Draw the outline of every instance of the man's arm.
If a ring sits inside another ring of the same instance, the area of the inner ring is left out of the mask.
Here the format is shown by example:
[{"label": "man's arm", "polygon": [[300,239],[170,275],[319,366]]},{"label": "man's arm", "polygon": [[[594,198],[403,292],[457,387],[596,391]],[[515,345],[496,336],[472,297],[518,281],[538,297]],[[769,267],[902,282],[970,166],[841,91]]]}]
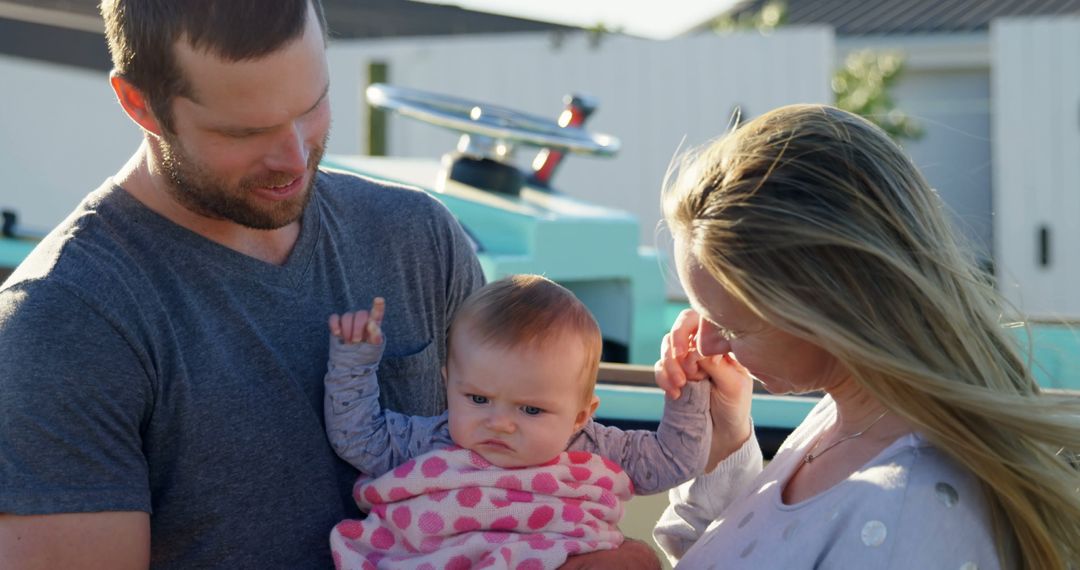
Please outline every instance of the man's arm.
[{"label": "man's arm", "polygon": [[660,570],[661,566],[655,551],[645,543],[637,540],[627,539],[617,549],[598,551],[569,557],[559,570],[607,570],[615,568],[622,570]]},{"label": "man's arm", "polygon": [[0,419],[0,551],[0,566],[7,568],[146,568],[149,560],[149,501],[148,476],[140,432],[151,391],[144,363],[111,322],[66,289],[53,283],[41,283],[28,290],[15,286],[0,292]]},{"label": "man's arm", "polygon": [[84,513],[23,516],[0,514],[0,558],[5,568],[16,570],[44,570],[58,568],[106,568],[120,570],[148,568],[150,557],[150,535],[149,514],[142,512],[123,512]]}]

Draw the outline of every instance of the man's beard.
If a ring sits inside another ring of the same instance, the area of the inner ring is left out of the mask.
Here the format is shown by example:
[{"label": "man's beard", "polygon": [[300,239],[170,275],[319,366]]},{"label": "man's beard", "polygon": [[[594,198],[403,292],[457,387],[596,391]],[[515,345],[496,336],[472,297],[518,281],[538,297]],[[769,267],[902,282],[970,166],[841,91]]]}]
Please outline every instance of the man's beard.
[{"label": "man's beard", "polygon": [[308,184],[302,191],[287,200],[264,204],[251,194],[251,189],[280,186],[293,181],[294,176],[282,173],[270,173],[243,179],[235,187],[228,187],[199,163],[188,156],[179,141],[170,134],[158,139],[162,169],[168,180],[167,191],[180,205],[197,214],[214,219],[226,219],[249,228],[261,230],[279,229],[299,220],[311,198],[316,178],[316,170],[324,152],[327,137],[317,146],[311,149],[307,166]]}]

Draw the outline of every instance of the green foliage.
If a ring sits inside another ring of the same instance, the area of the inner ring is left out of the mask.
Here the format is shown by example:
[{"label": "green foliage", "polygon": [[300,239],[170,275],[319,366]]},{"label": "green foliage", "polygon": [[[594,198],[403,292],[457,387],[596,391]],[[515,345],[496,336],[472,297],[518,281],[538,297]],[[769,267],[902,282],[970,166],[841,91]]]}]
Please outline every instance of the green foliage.
[{"label": "green foliage", "polygon": [[762,33],[768,33],[787,22],[787,3],[782,0],[772,0],[765,3],[758,12],[744,12],[736,16],[725,14],[715,19],[712,23],[712,29],[717,33],[727,33],[740,30],[756,30]]},{"label": "green foliage", "polygon": [[871,50],[861,50],[850,54],[845,60],[843,66],[834,73],[831,84],[837,107],[861,115],[881,127],[896,141],[916,140],[923,135],[922,128],[914,119],[897,108],[889,92],[890,87],[901,77],[904,66],[904,55],[898,52],[886,52]]},{"label": "green foliage", "polygon": [[605,37],[609,35],[616,35],[624,33],[622,26],[614,27],[610,27],[602,22],[598,22],[591,26],[585,29],[588,39],[589,46],[593,49],[597,49]]}]

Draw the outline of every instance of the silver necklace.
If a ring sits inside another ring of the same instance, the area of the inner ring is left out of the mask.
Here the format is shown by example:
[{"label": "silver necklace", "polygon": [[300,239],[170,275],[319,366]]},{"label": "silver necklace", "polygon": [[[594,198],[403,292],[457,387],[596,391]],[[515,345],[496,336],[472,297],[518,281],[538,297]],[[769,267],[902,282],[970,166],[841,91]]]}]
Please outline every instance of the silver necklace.
[{"label": "silver necklace", "polygon": [[820,439],[816,442],[809,452],[803,457],[803,463],[807,464],[811,463],[816,459],[838,445],[846,441],[860,437],[868,431],[890,412],[885,410],[867,426],[860,431],[844,437],[834,442],[815,455],[813,452],[820,443]]}]

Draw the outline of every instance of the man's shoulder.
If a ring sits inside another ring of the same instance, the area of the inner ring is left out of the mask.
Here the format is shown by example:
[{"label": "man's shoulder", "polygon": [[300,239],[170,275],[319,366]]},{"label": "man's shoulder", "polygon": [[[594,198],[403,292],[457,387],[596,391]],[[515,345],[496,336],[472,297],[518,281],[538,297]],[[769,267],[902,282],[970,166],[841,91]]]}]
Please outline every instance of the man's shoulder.
[{"label": "man's shoulder", "polygon": [[332,231],[343,232],[353,239],[373,247],[383,243],[399,249],[410,243],[427,251],[433,242],[437,245],[449,241],[457,241],[461,234],[460,223],[445,205],[429,193],[419,188],[383,181],[348,172],[323,169],[320,173],[318,199],[322,218]]},{"label": "man's shoulder", "polygon": [[19,290],[44,295],[46,289],[58,295],[62,291],[79,296],[110,298],[124,287],[116,287],[138,262],[130,258],[129,236],[131,223],[125,219],[124,207],[116,202],[123,202],[122,190],[106,185],[93,192],[64,220],[45,236],[19,265],[4,283],[0,291]]}]

